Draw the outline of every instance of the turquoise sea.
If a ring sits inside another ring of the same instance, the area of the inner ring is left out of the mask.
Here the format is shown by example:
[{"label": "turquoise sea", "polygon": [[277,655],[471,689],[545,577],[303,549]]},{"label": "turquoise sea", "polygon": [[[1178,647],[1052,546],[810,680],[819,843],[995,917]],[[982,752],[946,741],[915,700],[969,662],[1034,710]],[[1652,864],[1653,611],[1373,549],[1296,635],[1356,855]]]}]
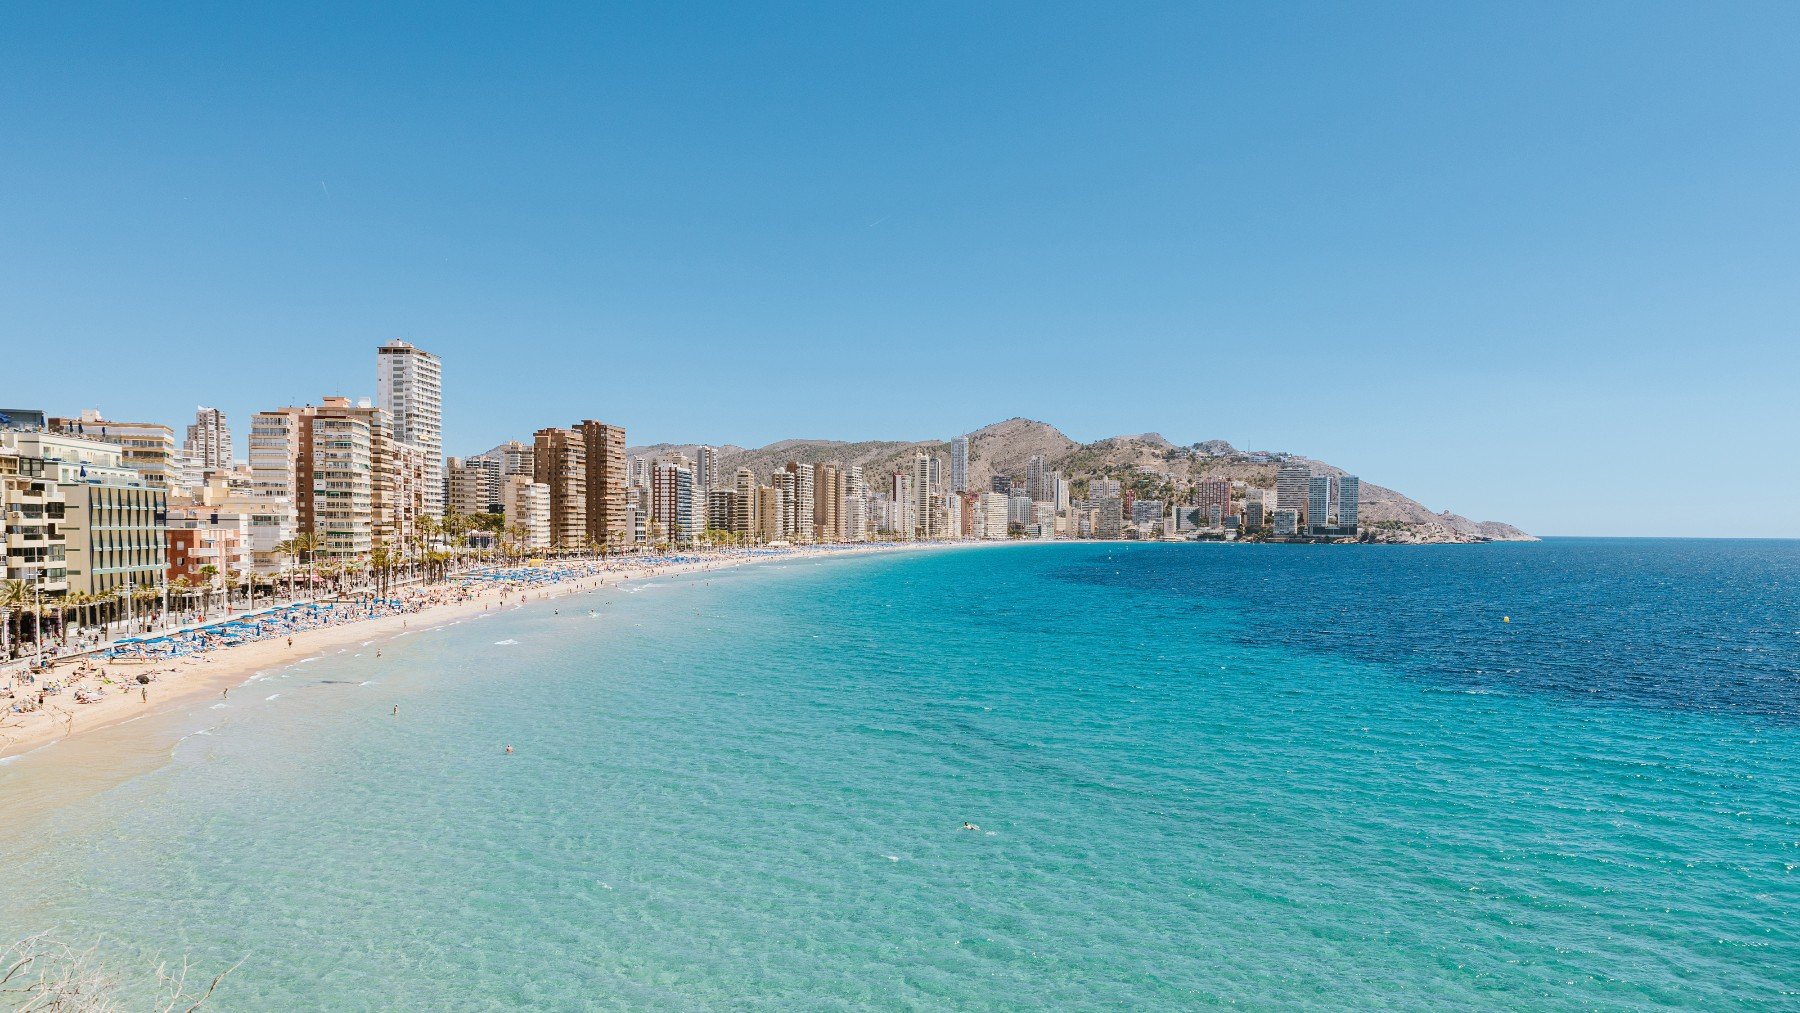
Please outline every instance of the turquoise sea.
[{"label": "turquoise sea", "polygon": [[1404,548],[1061,544],[1008,546],[758,565],[543,604],[430,630],[282,669],[216,703],[118,728],[110,766],[75,741],[0,767],[0,936],[51,928],[133,964],[187,954],[207,970],[236,964],[216,1009],[959,1008],[1800,1009],[1800,542],[1552,540],[1539,544]]}]

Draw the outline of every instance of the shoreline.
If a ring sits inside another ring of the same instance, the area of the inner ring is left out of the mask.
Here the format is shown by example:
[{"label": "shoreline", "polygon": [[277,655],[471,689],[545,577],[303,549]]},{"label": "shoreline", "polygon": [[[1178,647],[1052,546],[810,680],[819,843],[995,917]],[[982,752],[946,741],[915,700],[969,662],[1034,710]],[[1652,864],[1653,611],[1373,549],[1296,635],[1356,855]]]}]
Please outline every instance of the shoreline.
[{"label": "shoreline", "polygon": [[[410,630],[412,620],[435,624],[481,614],[500,604],[555,598],[638,579],[733,568],[780,560],[832,558],[957,547],[960,543],[883,543],[834,547],[797,547],[790,550],[741,554],[729,551],[685,553],[681,562],[580,560],[567,565],[584,568],[567,579],[501,583],[479,588],[456,581],[408,591],[427,602],[415,610],[348,621],[296,632],[290,639],[283,635],[199,652],[196,656],[152,662],[106,661],[99,670],[129,678],[141,671],[156,671],[156,680],[143,688],[117,683],[97,703],[73,703],[73,685],[63,688],[51,708],[20,714],[0,711],[0,765],[11,766],[51,746],[143,718],[161,715],[210,697],[226,695],[266,668]],[[64,676],[73,672],[74,664],[56,666]],[[445,594],[457,596],[452,600],[428,600]]]}]

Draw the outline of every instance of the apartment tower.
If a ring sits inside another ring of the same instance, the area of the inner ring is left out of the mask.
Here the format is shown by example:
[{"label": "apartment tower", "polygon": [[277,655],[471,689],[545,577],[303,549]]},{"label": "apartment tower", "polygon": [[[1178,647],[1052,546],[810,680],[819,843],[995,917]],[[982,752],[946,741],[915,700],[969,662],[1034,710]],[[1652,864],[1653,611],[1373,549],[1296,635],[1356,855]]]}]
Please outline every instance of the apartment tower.
[{"label": "apartment tower", "polygon": [[577,426],[583,438],[586,455],[586,533],[596,545],[619,546],[631,540],[630,526],[626,514],[626,483],[625,428],[585,419]]},{"label": "apartment tower", "polygon": [[378,348],[376,405],[390,414],[394,438],[418,448],[426,457],[425,510],[430,516],[441,517],[443,513],[443,467],[441,363],[437,356],[397,339]]},{"label": "apartment tower", "polygon": [[534,482],[548,487],[550,503],[550,544],[561,549],[579,547],[587,535],[586,508],[587,501],[586,488],[587,462],[582,431],[550,427],[535,432],[533,450]]}]

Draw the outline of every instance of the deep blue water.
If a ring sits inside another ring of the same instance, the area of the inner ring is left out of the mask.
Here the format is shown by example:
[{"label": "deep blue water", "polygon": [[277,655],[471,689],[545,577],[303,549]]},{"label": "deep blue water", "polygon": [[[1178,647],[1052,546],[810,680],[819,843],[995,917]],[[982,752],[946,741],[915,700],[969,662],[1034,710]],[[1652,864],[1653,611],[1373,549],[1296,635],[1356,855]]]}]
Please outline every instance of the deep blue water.
[{"label": "deep blue water", "polygon": [[1556,539],[1542,545],[1425,546],[1345,553],[1337,546],[1219,546],[1207,555],[1128,546],[1114,554],[1129,567],[1087,559],[1063,567],[1059,579],[1172,594],[1203,610],[1231,603],[1242,642],[1349,658],[1417,673],[1453,685],[1485,685],[1651,707],[1733,712],[1788,721],[1800,720],[1800,541],[1615,539]]},{"label": "deep blue water", "polygon": [[[1426,548],[1034,545],[748,568],[470,621],[278,671],[213,707],[121,730],[142,744],[198,731],[97,791],[65,789],[73,774],[40,756],[0,768],[0,849],[12,869],[0,901],[0,931],[109,936],[108,951],[128,961],[188,952],[205,967],[245,960],[220,1009],[950,1008],[1793,1009],[1800,1003],[1800,748],[1795,681],[1800,662],[1796,543],[1559,541],[1540,544]],[[68,794],[48,813],[19,799]]]}]

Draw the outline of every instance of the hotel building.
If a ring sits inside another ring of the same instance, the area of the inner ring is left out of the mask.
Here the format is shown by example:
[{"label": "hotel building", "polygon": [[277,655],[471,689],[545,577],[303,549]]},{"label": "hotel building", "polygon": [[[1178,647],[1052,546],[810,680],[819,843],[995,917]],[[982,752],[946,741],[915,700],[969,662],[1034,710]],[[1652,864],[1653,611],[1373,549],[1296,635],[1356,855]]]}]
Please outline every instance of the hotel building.
[{"label": "hotel building", "polygon": [[545,428],[534,433],[534,481],[548,487],[550,499],[550,536],[552,545],[561,548],[573,548],[582,545],[587,535],[586,504],[587,459],[584,438],[578,429]]},{"label": "hotel building", "polygon": [[[624,428],[592,420],[584,420],[579,425],[585,449],[586,526],[587,536],[597,545],[615,546],[630,541],[630,530],[626,515],[626,433]],[[706,460],[705,452],[712,448],[702,448],[702,463]]]},{"label": "hotel building", "polygon": [[377,382],[376,405],[389,413],[393,438],[419,449],[426,460],[424,511],[431,516],[440,518],[443,514],[442,377],[439,357],[397,339],[377,348]]}]

